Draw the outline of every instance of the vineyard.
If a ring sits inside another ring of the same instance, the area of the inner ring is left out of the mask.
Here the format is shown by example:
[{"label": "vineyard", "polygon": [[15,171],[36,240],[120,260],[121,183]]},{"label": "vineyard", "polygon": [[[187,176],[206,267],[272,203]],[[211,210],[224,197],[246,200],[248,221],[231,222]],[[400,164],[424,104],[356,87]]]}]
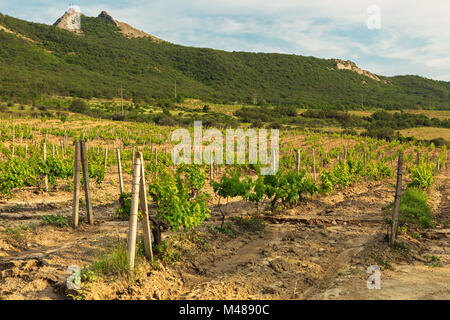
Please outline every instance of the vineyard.
[{"label": "vineyard", "polygon": [[[0,299],[218,299],[383,298],[382,294],[392,294],[391,298],[402,298],[402,293],[394,290],[402,280],[396,270],[407,270],[425,284],[432,277],[436,288],[428,284],[416,292],[419,298],[434,294],[449,295],[448,289],[438,286],[450,278],[448,267],[448,202],[447,149],[430,144],[381,140],[353,135],[317,133],[306,130],[281,130],[279,170],[275,175],[261,176],[261,164],[233,165],[217,164],[207,159],[203,165],[175,165],[170,155],[176,141],[171,142],[171,133],[175,128],[128,122],[115,122],[84,117],[71,117],[67,119],[2,119],[0,126]],[[396,179],[400,155],[402,159],[403,186],[399,213],[398,242],[390,247],[388,241],[393,216]],[[366,267],[378,264],[386,274],[387,290],[378,295],[365,289]],[[129,238],[133,211],[137,212],[136,260],[130,269]],[[81,289],[67,288],[68,269],[71,265],[81,268]],[[86,161],[81,178],[74,167],[78,160],[75,145],[81,140],[86,149]],[[135,192],[137,158],[143,164],[141,189],[145,190],[138,209]],[[74,198],[74,192],[88,182],[90,186],[90,194],[80,190],[80,198]],[[147,220],[151,232],[149,245],[144,226]],[[75,204],[78,208],[76,224],[73,215]],[[87,219],[91,203],[93,219]]]}]

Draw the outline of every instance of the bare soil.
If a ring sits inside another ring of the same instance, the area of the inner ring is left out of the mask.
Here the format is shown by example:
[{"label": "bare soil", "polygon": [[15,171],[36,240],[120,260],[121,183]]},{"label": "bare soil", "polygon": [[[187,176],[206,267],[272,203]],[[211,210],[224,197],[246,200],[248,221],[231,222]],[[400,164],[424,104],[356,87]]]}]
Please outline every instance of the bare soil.
[{"label": "bare soil", "polygon": [[[447,171],[442,171],[429,195],[436,227],[431,230],[410,228],[407,233],[400,233],[399,240],[404,246],[393,250],[386,243],[387,225],[382,208],[394,200],[394,179],[382,182],[365,181],[330,196],[317,196],[291,208],[263,211],[259,216],[265,223],[265,230],[258,232],[250,232],[234,224],[235,236],[213,231],[210,227],[220,225],[220,214],[216,207],[215,202],[211,200],[212,218],[192,232],[168,233],[164,237],[172,243],[180,258],[178,262],[163,264],[156,270],[147,262],[140,263],[135,275],[102,277],[77,292],[66,289],[67,267],[74,265],[81,267],[90,265],[108,244],[118,238],[125,239],[129,223],[115,219],[118,194],[113,172],[108,175],[103,186],[94,188],[94,205],[95,225],[91,226],[82,222],[80,228],[45,226],[41,225],[39,218],[45,215],[57,213],[70,218],[72,210],[71,192],[61,190],[44,194],[31,190],[23,190],[11,199],[0,202],[0,299],[289,299],[450,299],[449,233],[450,219],[449,185]],[[239,200],[224,206],[229,216],[256,215],[255,207]],[[371,265],[378,265],[381,269],[382,290],[368,290],[366,284],[367,277],[366,268]],[[437,256],[440,262],[432,266],[426,256]],[[29,226],[17,232],[10,232],[21,226]],[[125,175],[125,184],[130,185],[130,177]],[[420,236],[411,237],[413,231]]]}]

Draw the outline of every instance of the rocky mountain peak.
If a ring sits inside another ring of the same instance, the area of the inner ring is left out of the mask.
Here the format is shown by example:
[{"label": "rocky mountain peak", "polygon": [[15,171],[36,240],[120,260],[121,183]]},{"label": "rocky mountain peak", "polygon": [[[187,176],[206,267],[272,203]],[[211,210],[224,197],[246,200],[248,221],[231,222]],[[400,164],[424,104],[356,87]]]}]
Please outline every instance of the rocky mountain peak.
[{"label": "rocky mountain peak", "polygon": [[80,22],[81,13],[77,10],[74,8],[69,8],[64,14],[64,15],[57,20],[54,24],[56,27],[70,31],[78,33],[81,33],[81,20]]},{"label": "rocky mountain peak", "polygon": [[381,81],[385,83],[389,83],[385,80],[382,80],[376,75],[366,70],[364,70],[358,67],[353,61],[349,60],[345,61],[340,59],[334,59],[335,64],[335,68],[338,70],[349,70],[370,78],[377,81]]},{"label": "rocky mountain peak", "polygon": [[98,16],[99,18],[103,18],[106,19],[111,22],[117,26],[119,26],[118,22],[110,15],[106,11],[102,11]]}]

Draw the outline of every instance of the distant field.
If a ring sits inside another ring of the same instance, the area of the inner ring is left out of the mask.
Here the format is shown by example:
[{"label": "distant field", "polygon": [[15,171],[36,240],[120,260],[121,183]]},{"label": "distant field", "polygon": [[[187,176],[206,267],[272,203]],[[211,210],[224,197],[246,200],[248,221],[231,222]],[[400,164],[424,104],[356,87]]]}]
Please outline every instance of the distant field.
[{"label": "distant field", "polygon": [[[446,110],[402,110],[407,113],[418,114],[425,114],[427,117],[432,118],[445,119],[449,119],[450,117],[450,111]],[[357,110],[355,111],[349,111],[350,114],[360,116],[368,116],[372,115],[375,111],[380,111],[378,110],[373,110],[361,111]],[[398,110],[389,110],[386,112],[392,113],[399,112]]]},{"label": "distant field", "polygon": [[177,103],[180,105],[187,108],[196,109],[200,109],[204,107],[205,105],[209,106],[210,110],[214,112],[223,113],[229,115],[233,115],[233,113],[237,110],[241,109],[245,105],[237,104],[236,105],[230,104],[213,104],[201,101],[202,100],[192,99],[187,99],[182,103]]},{"label": "distant field", "polygon": [[418,128],[406,129],[400,130],[400,132],[403,136],[410,137],[414,137],[421,140],[429,140],[437,138],[444,138],[445,140],[450,141],[450,129],[444,128],[424,127],[420,127]]},{"label": "distant field", "polygon": [[[405,112],[415,114],[424,114],[430,118],[447,119],[449,119],[450,117],[450,111],[446,110],[404,110]],[[397,111],[387,111],[392,113],[395,112],[399,112]]]},{"label": "distant field", "polygon": [[[214,104],[195,99],[186,99],[181,103],[175,104],[191,110],[183,110],[177,109],[168,111],[173,117],[182,116],[194,116],[192,115],[204,116],[209,113],[195,110],[203,109],[205,105],[209,107],[210,112],[222,113],[233,117],[234,111],[250,105],[234,104]],[[440,138],[450,141],[450,129],[445,128],[425,127],[405,129],[399,131],[404,137],[413,137],[420,140],[430,140]],[[1,113],[6,113],[9,118],[11,114],[23,116],[35,114],[39,114],[46,111],[37,106],[33,106],[21,104],[14,104],[9,106],[5,103],[0,103]],[[404,110],[404,112],[418,114],[425,114],[428,118],[450,119],[450,111],[446,110]],[[96,108],[102,103],[108,102],[117,104],[115,106],[120,106],[120,99],[111,100],[105,99],[90,99],[91,107]],[[316,127],[313,129],[328,132],[334,132],[339,133],[345,130],[339,126],[327,125],[328,126]],[[151,106],[147,106],[140,111],[146,115],[153,113],[158,113],[162,111],[162,108],[155,105]],[[360,110],[349,111],[350,114],[360,116],[369,116],[378,110],[374,109],[372,110]],[[360,135],[365,129],[356,127],[355,131]],[[307,109],[297,109],[299,115]],[[133,103],[130,101],[124,101],[125,106]],[[55,97],[61,100],[67,100],[67,98]],[[246,127],[252,124],[240,124]],[[391,110],[390,113],[399,112],[395,110]]]}]

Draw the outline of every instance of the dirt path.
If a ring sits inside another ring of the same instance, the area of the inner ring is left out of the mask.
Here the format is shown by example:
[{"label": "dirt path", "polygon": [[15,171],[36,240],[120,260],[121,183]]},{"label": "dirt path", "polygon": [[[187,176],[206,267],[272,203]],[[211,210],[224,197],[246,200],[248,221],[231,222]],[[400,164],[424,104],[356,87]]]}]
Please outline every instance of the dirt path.
[{"label": "dirt path", "polygon": [[365,281],[370,275],[366,273],[348,274],[340,278],[330,279],[323,289],[310,296],[314,299],[396,299],[450,299],[450,229],[448,229],[450,225],[450,186],[447,171],[443,171],[436,179],[434,188],[430,194],[437,202],[437,207],[435,211],[437,223],[436,229],[426,233],[421,252],[421,256],[434,256],[439,258],[439,262],[436,262],[436,266],[424,265],[423,261],[415,261],[410,264],[393,264],[390,269],[383,270],[381,276],[382,282],[380,290],[368,290]]}]

